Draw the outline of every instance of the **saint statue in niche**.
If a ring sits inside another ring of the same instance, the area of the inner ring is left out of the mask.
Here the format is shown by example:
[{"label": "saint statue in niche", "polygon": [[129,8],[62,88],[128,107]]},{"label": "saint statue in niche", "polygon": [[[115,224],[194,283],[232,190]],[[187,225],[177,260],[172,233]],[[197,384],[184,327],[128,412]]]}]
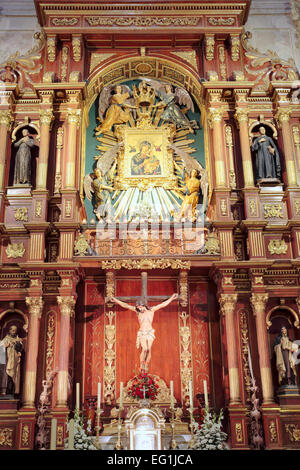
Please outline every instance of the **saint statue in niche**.
[{"label": "saint statue in niche", "polygon": [[266,129],[262,125],[259,129],[259,135],[254,141],[252,145],[252,149],[256,155],[256,161],[257,181],[259,182],[265,179],[280,179],[281,173],[281,168],[279,155],[278,150],[272,138],[266,135]]},{"label": "saint statue in niche", "polygon": [[18,329],[16,325],[11,325],[8,333],[0,343],[0,381],[1,395],[11,395],[20,393],[20,366],[23,347],[22,339],[18,336],[17,331]]},{"label": "saint statue in niche", "polygon": [[13,145],[18,148],[15,159],[14,178],[13,185],[25,184],[31,184],[31,162],[32,158],[31,149],[35,146],[35,142],[33,138],[29,135],[29,131],[25,127],[22,132],[23,137]]},{"label": "saint statue in niche", "polygon": [[282,385],[295,385],[296,378],[297,374],[293,357],[293,352],[298,349],[298,345],[292,342],[289,338],[288,333],[286,327],[283,326],[280,331],[280,333],[275,342],[274,349],[276,357],[276,367],[278,372],[279,382]]}]

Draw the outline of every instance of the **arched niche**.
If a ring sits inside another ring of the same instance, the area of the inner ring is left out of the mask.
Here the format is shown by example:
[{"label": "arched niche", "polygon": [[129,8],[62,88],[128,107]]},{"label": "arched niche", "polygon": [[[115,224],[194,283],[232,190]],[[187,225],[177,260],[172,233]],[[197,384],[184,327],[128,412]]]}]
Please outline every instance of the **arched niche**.
[{"label": "arched niche", "polygon": [[[281,328],[284,327],[287,329],[288,335],[292,342],[300,339],[299,317],[295,310],[289,306],[283,305],[279,305],[274,307],[267,313],[266,320],[269,340],[269,344],[271,363],[272,374],[274,387],[275,389],[279,387],[278,374],[276,366],[276,359],[274,349],[275,342],[280,333]],[[299,376],[299,368],[297,365],[297,372]]]}]

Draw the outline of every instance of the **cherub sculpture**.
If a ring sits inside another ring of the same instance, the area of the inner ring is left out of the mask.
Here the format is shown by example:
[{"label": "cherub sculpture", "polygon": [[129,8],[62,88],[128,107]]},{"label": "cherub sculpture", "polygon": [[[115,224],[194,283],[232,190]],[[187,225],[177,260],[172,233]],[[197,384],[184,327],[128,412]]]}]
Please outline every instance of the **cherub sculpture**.
[{"label": "cherub sculpture", "polygon": [[100,94],[99,98],[98,119],[101,123],[96,127],[95,132],[96,135],[110,131],[115,124],[120,124],[127,123],[130,118],[130,108],[134,108],[134,103],[132,99],[130,99],[131,91],[129,87],[125,85],[118,85],[116,86],[108,86],[104,88]]},{"label": "cherub sculpture", "polygon": [[111,214],[111,201],[110,192],[113,192],[113,187],[108,185],[108,180],[102,173],[100,169],[96,167],[93,174],[89,174],[84,177],[84,188],[86,196],[88,200],[92,200],[92,193],[94,193],[95,202],[94,207],[94,212],[98,220]]},{"label": "cherub sculpture", "polygon": [[[194,128],[198,127],[196,122],[188,119],[185,113],[190,110],[194,113],[194,104],[188,92],[183,88],[177,86],[173,92],[173,86],[167,83],[143,77],[139,77],[144,81],[150,84],[156,92],[156,94],[162,101],[161,106],[166,105],[161,117],[163,121],[174,123],[179,128],[185,128],[189,129],[191,133],[194,133]],[[186,107],[183,109],[179,108],[182,104]]]}]

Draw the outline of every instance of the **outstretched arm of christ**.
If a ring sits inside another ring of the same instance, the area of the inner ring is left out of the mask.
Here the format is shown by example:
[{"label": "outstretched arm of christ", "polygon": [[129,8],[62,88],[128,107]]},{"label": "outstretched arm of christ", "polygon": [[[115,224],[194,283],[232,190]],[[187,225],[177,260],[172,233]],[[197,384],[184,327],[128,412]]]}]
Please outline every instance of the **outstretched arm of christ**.
[{"label": "outstretched arm of christ", "polygon": [[174,293],[170,298],[160,304],[157,305],[153,307],[151,307],[151,310],[154,312],[163,308],[164,308],[170,304],[171,302],[179,297],[177,293]]},{"label": "outstretched arm of christ", "polygon": [[111,297],[110,300],[116,303],[122,307],[126,309],[133,310],[131,311],[136,311],[135,307],[124,302],[114,297]]}]

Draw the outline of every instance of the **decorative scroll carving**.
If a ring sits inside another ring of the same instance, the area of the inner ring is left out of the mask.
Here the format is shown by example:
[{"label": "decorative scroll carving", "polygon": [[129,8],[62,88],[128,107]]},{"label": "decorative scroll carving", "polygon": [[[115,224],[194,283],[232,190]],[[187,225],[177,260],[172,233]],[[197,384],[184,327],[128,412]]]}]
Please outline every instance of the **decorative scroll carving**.
[{"label": "decorative scroll carving", "polygon": [[181,271],[179,277],[180,300],[180,305],[185,308],[188,304],[188,273],[185,271]]},{"label": "decorative scroll carving", "polygon": [[269,203],[263,205],[264,209],[264,218],[282,218],[284,217],[283,213],[283,209],[281,204],[277,203],[278,204],[273,204]]},{"label": "decorative scroll carving", "polygon": [[155,25],[156,26],[193,26],[197,25],[200,19],[199,17],[132,17],[134,18],[126,17],[108,17],[94,16],[92,17],[87,17],[86,20],[90,26],[117,26],[122,27],[135,26],[139,26],[146,27]]},{"label": "decorative scroll carving", "polygon": [[270,437],[271,442],[277,442],[278,440],[277,427],[275,421],[271,421],[269,425],[269,429]]},{"label": "decorative scroll carving", "polygon": [[30,433],[29,426],[26,424],[25,423],[22,427],[22,431],[21,436],[22,447],[28,447],[29,445],[29,439]]},{"label": "decorative scroll carving", "polygon": [[81,233],[80,233],[78,238],[75,242],[74,249],[74,255],[77,256],[85,256],[89,251],[89,245],[86,237],[85,234]]},{"label": "decorative scroll carving", "polygon": [[102,269],[116,269],[118,270],[122,268],[129,269],[139,269],[143,270],[152,269],[165,269],[169,267],[173,269],[190,269],[191,265],[190,261],[184,261],[176,259],[145,259],[138,260],[129,260],[131,259],[120,260],[102,261]]},{"label": "decorative scroll carving", "polygon": [[20,208],[14,209],[15,213],[15,220],[18,221],[22,221],[27,222],[28,220],[28,208],[22,207]]},{"label": "decorative scroll carving", "polygon": [[47,49],[48,61],[52,63],[55,61],[56,57],[56,37],[48,37],[47,40]]},{"label": "decorative scroll carving", "polygon": [[5,251],[8,258],[11,258],[15,259],[20,257],[21,259],[24,255],[26,250],[25,249],[23,242],[19,242],[21,243],[16,243],[8,244],[8,245]]},{"label": "decorative scroll carving", "polygon": [[220,46],[218,49],[219,60],[220,72],[222,80],[226,80],[227,78],[226,62],[225,55],[225,50],[224,46]]},{"label": "decorative scroll carving", "polygon": [[214,59],[214,53],[215,39],[214,34],[206,34],[205,37],[205,52],[206,60],[211,61]]},{"label": "decorative scroll carving", "polygon": [[78,23],[79,19],[74,17],[72,18],[64,17],[62,18],[52,18],[52,24],[55,26],[74,26]]},{"label": "decorative scroll carving", "polygon": [[285,424],[285,428],[288,434],[289,440],[291,442],[299,442],[300,440],[300,430],[298,426],[299,425],[291,424]]},{"label": "decorative scroll carving", "polygon": [[105,362],[104,367],[104,402],[110,405],[115,398],[116,380],[116,314],[113,310],[105,313],[105,334],[104,357]]},{"label": "decorative scroll carving", "polygon": [[0,446],[5,447],[3,446],[12,447],[13,445],[13,438],[12,440],[13,433],[13,429],[11,428],[0,428]]},{"label": "decorative scroll carving", "polygon": [[73,58],[75,62],[79,62],[81,59],[81,43],[82,41],[81,36],[73,36],[72,39],[73,57]]},{"label": "decorative scroll carving", "polygon": [[274,239],[276,240],[270,240],[270,241],[268,245],[268,250],[271,255],[275,255],[286,254],[288,249],[288,247],[284,240]]},{"label": "decorative scroll carving", "polygon": [[63,46],[62,50],[61,61],[61,81],[64,82],[67,80],[68,59],[69,50],[70,49],[66,46]]},{"label": "decorative scroll carving", "polygon": [[230,17],[225,17],[227,18],[221,17],[209,17],[208,19],[208,23],[214,26],[229,26],[233,25],[235,21],[234,18]]},{"label": "decorative scroll carving", "polygon": [[231,56],[233,61],[238,61],[240,57],[240,40],[239,36],[231,35]]},{"label": "decorative scroll carving", "polygon": [[55,327],[55,315],[51,312],[48,317],[47,325],[46,342],[46,376],[50,375],[54,367],[54,349]]},{"label": "decorative scroll carving", "polygon": [[44,302],[43,303],[42,297],[26,297],[25,302],[26,300],[26,305],[27,305],[29,309],[29,313],[31,316],[41,318]]},{"label": "decorative scroll carving", "polygon": [[235,432],[236,442],[238,443],[242,443],[244,439],[243,438],[242,423],[238,422],[239,423],[235,423]]},{"label": "decorative scroll carving", "polygon": [[197,70],[198,67],[197,62],[196,53],[193,49],[192,51],[186,51],[172,52],[172,54],[177,56],[184,60],[190,64]]},{"label": "decorative scroll carving", "polygon": [[193,399],[193,397],[189,397],[189,382],[193,380],[192,361],[192,355],[191,332],[191,322],[190,313],[185,311],[181,312],[179,310],[179,328],[180,350],[180,364],[181,386],[181,394],[182,402],[186,404],[186,405],[190,403],[190,399]]},{"label": "decorative scroll carving", "polygon": [[72,317],[74,314],[74,309],[76,301],[74,296],[57,296],[57,301],[60,308],[60,311],[63,316],[68,316]]},{"label": "decorative scroll carving", "polygon": [[209,233],[206,241],[205,242],[203,252],[208,255],[220,255],[220,242],[216,233],[214,232],[210,232],[212,233]]},{"label": "decorative scroll carving", "polygon": [[243,363],[244,381],[247,394],[250,400],[251,388],[251,379],[249,365],[249,351],[248,346],[249,342],[248,333],[248,329],[247,314],[245,311],[241,311],[240,316],[240,326],[242,346],[242,359]]}]

